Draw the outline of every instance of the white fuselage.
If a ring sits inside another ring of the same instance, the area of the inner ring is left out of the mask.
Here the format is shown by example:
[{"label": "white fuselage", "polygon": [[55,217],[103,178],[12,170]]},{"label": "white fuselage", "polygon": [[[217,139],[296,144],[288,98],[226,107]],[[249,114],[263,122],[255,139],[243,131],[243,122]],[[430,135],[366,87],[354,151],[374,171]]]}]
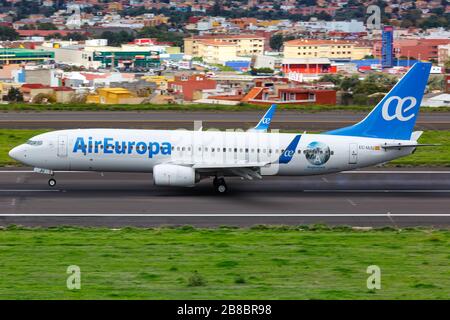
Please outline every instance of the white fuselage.
[{"label": "white fuselage", "polygon": [[336,172],[374,165],[392,160],[410,154],[416,148],[384,149],[381,145],[400,142],[395,140],[319,134],[302,134],[298,144],[288,163],[277,163],[280,155],[297,134],[285,133],[236,132],[220,131],[155,130],[108,129],[76,129],[50,132],[33,137],[33,143],[20,145],[11,151],[11,156],[29,166],[52,170],[135,172],[152,172],[154,165],[166,163],[191,166],[200,165],[208,165],[215,168],[225,167],[229,165],[245,165],[249,163],[267,163],[261,169],[261,175],[310,175]]}]

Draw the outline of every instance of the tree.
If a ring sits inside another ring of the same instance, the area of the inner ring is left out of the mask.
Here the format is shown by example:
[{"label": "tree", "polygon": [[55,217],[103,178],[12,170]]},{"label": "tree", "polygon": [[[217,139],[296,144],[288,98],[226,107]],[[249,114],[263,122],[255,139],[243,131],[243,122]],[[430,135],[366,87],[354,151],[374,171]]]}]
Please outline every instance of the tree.
[{"label": "tree", "polygon": [[61,38],[64,40],[82,41],[89,39],[88,38],[85,34],[84,34],[77,32],[69,32],[69,33]]},{"label": "tree", "polygon": [[214,3],[213,8],[212,6],[211,14],[214,16],[220,16],[222,12],[222,9],[220,4],[220,0],[216,0]]},{"label": "tree", "polygon": [[276,51],[280,51],[281,47],[283,46],[283,42],[284,40],[282,35],[280,34],[274,34],[270,39],[270,43],[269,43],[271,48]]},{"label": "tree", "polygon": [[319,82],[329,82],[333,83],[336,87],[339,87],[342,81],[343,76],[340,74],[324,74],[319,80]]},{"label": "tree", "polygon": [[37,23],[36,28],[36,29],[41,30],[57,30],[58,28],[52,23]]},{"label": "tree", "polygon": [[16,40],[19,39],[19,35],[16,30],[13,29],[9,27],[4,26],[0,26],[0,41],[12,40]]},{"label": "tree", "polygon": [[450,69],[450,59],[447,59],[444,65],[446,69]]},{"label": "tree", "polygon": [[343,79],[342,80],[340,84],[340,89],[344,91],[352,91],[353,89],[359,85],[360,81],[357,75],[355,75],[351,77],[346,77]]},{"label": "tree", "polygon": [[44,93],[40,93],[33,97],[32,103],[38,104],[51,103],[55,103],[56,101],[56,97],[53,95]]},{"label": "tree", "polygon": [[147,26],[138,31],[137,37],[148,38],[155,38],[159,41],[164,42],[170,42],[174,43],[174,45],[182,47],[184,41],[183,40],[185,36],[183,33],[175,32],[168,31],[167,26],[163,26],[153,27]]},{"label": "tree", "polygon": [[133,35],[123,30],[119,32],[105,31],[100,35],[101,40],[102,39],[107,39],[108,43],[108,45],[115,46],[120,46],[121,44],[130,42],[134,40],[135,38]]},{"label": "tree", "polygon": [[8,91],[7,95],[6,96],[6,100],[12,102],[20,102],[24,101],[22,92],[17,88],[13,87],[11,87]]}]

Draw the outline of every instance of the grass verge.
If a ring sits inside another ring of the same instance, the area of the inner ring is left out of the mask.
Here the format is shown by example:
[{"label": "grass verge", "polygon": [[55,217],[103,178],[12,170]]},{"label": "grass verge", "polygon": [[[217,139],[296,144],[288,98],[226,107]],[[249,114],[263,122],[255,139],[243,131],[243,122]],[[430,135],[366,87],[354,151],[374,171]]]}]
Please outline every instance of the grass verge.
[{"label": "grass verge", "polygon": [[[259,227],[240,229],[224,227],[216,229],[196,229],[186,226],[177,228],[144,229],[126,228],[118,230],[91,228],[71,228],[29,229],[10,227],[0,231],[0,299],[251,299],[448,299],[450,292],[449,248],[450,242],[450,230],[415,229],[395,230],[391,229],[363,231],[343,227],[332,229],[323,226],[285,227]],[[81,290],[70,290],[66,288],[67,267],[75,264],[81,268]],[[381,267],[381,290],[367,289],[366,282],[369,275],[365,272],[370,264]]]},{"label": "grass verge", "polygon": [[[420,139],[420,143],[442,144],[442,146],[432,147],[426,147],[418,148],[415,153],[409,156],[393,161],[388,164],[390,166],[450,166],[450,131],[426,131]],[[8,156],[9,150],[18,145],[24,142],[33,136],[51,130],[33,130],[11,129],[0,129],[0,166],[17,166],[21,165]]]},{"label": "grass verge", "polygon": [[[199,111],[233,111],[266,110],[267,106],[248,104],[244,103],[236,106],[209,104],[147,104],[131,105],[121,104],[115,105],[93,104],[63,104],[59,103],[49,104],[36,104],[17,103],[11,104],[0,105],[0,112],[15,111],[163,111],[167,110],[180,111],[188,111],[192,112]],[[368,112],[372,110],[373,106],[365,106],[351,105],[347,106],[339,105],[279,105],[278,110],[295,110],[301,112],[310,112],[339,111]],[[450,112],[450,107],[421,107],[421,112]]]}]

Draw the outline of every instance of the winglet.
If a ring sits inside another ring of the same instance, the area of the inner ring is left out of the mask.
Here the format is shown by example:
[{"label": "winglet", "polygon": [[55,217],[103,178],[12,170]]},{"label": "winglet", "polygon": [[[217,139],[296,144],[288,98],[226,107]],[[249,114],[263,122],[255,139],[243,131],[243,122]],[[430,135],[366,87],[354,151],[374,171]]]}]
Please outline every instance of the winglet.
[{"label": "winglet", "polygon": [[423,131],[414,131],[413,133],[412,131],[411,140],[415,141],[419,141],[418,140],[423,133]]},{"label": "winglet", "polygon": [[274,114],[276,109],[276,104],[272,104],[271,106],[266,112],[259,122],[253,129],[253,130],[258,131],[267,131],[269,127]]},{"label": "winglet", "polygon": [[279,158],[278,162],[281,164],[285,164],[289,163],[292,159],[294,155],[298,145],[301,135],[296,135],[289,145],[288,146],[282,153]]}]

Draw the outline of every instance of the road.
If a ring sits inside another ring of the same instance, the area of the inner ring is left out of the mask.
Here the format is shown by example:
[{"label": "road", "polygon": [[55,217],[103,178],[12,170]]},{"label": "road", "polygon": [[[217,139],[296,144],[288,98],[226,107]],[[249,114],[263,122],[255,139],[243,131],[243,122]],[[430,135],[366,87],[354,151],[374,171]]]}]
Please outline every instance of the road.
[{"label": "road", "polygon": [[[8,112],[0,113],[0,128],[8,128],[31,129],[40,128],[61,129],[98,127],[113,128],[139,128],[158,129],[193,128],[193,121],[202,120],[204,128],[239,128],[246,129],[255,125],[264,112],[252,111],[230,112],[206,111],[197,111],[193,112],[179,111],[113,112],[108,112]],[[326,130],[333,129],[356,123],[365,117],[367,113],[363,112],[336,111],[330,112],[306,113],[289,110],[280,110],[276,113],[271,127],[280,129],[293,130]],[[450,112],[435,112],[433,113],[421,113],[418,118],[416,129],[421,130],[450,130]]]},{"label": "road", "polygon": [[227,181],[231,191],[224,196],[215,194],[212,190],[211,181],[205,180],[193,188],[165,188],[153,186],[151,174],[107,173],[103,175],[99,173],[60,172],[56,174],[57,186],[53,189],[47,186],[48,177],[25,170],[0,170],[0,225],[17,224],[33,226],[76,225],[119,227],[123,226],[192,225],[205,227],[224,225],[249,226],[262,223],[281,224],[327,223],[332,225],[373,226],[431,226],[450,227],[450,172],[442,169],[399,170],[378,169],[310,177],[266,177],[260,181],[243,181],[236,178]]}]

